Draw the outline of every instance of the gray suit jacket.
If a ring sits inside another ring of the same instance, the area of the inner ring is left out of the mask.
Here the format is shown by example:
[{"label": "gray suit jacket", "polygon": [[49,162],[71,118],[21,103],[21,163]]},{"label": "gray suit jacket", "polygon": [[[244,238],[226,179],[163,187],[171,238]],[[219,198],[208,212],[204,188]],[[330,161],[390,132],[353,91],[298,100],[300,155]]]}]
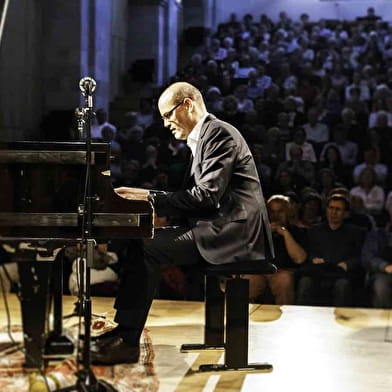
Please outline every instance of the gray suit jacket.
[{"label": "gray suit jacket", "polygon": [[204,122],[193,160],[191,174],[186,189],[175,192],[170,192],[156,195],[154,204],[158,215],[185,215],[192,221],[191,225],[199,252],[206,261],[213,264],[219,264],[236,262],[247,259],[260,259],[266,257],[264,235],[264,230],[270,230],[264,200],[260,183],[253,158],[247,144],[238,130],[229,124],[219,120],[214,115],[209,115]]}]

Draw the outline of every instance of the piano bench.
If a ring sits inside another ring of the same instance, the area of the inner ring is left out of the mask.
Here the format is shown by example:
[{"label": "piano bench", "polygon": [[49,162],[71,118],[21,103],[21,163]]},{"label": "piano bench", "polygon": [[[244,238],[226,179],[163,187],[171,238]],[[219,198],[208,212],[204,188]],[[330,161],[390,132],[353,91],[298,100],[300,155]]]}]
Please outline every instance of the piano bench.
[{"label": "piano bench", "polygon": [[[235,263],[215,265],[209,264],[203,268],[205,279],[205,313],[204,344],[182,344],[181,352],[223,349],[225,353],[223,365],[215,364],[204,364],[199,366],[199,371],[215,371],[238,370],[256,371],[261,370],[272,370],[272,365],[265,363],[248,364],[249,300],[249,280],[242,277],[243,274],[274,274],[277,270],[275,265],[265,260],[254,260]],[[220,288],[223,281],[225,288]]]}]

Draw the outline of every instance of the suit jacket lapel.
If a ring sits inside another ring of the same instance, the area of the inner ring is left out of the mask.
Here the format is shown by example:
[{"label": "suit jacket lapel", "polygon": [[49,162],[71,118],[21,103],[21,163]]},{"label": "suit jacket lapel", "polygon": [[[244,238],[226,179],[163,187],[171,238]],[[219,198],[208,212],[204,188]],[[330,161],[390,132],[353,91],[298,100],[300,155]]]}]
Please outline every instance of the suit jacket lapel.
[{"label": "suit jacket lapel", "polygon": [[199,157],[200,155],[200,145],[205,134],[212,120],[216,119],[215,115],[209,114],[206,118],[202,126],[199,139],[197,143],[196,150],[196,157],[194,157],[193,161],[190,167],[190,175],[194,175],[193,174],[195,170],[195,166],[199,163],[200,159]]}]

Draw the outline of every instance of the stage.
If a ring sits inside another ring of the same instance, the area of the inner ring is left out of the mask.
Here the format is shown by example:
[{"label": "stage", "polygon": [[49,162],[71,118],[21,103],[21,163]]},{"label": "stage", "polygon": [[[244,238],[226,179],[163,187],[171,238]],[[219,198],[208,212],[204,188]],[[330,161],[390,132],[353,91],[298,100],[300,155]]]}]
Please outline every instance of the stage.
[{"label": "stage", "polygon": [[[392,315],[390,310],[370,309],[257,305],[250,305],[249,362],[267,362],[273,364],[273,371],[265,373],[228,372],[224,373],[198,373],[197,368],[200,363],[218,363],[221,359],[222,351],[213,351],[206,353],[180,353],[179,348],[182,343],[201,343],[203,334],[203,304],[195,302],[167,301],[158,300],[153,303],[147,325],[155,353],[154,367],[160,383],[159,392],[254,392],[258,391],[323,392],[339,391],[346,392],[388,392],[392,390]],[[110,298],[93,298],[93,312],[105,314],[109,318],[113,317],[112,305],[114,300]],[[15,296],[10,294],[9,298],[13,326],[20,323],[19,306]],[[69,313],[73,307],[74,297],[64,297],[64,314]],[[3,327],[6,321],[3,300],[0,297],[0,322]]]}]

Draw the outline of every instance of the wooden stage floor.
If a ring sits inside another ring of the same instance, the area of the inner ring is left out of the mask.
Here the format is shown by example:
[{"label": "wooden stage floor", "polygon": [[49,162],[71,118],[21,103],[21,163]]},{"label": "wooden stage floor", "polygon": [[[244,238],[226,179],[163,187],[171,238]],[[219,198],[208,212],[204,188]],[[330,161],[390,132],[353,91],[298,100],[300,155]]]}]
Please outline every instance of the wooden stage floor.
[{"label": "wooden stage floor", "polygon": [[[251,305],[249,348],[249,362],[267,362],[273,364],[273,370],[268,373],[229,372],[225,373],[200,373],[196,371],[200,363],[217,363],[222,360],[222,351],[215,351],[207,353],[180,353],[179,348],[182,343],[201,343],[203,334],[203,304],[196,302],[167,301],[157,300],[153,304],[147,324],[154,346],[156,357],[154,363],[160,382],[160,392],[282,392],[286,391],[295,392],[392,392],[392,311],[376,309]],[[113,316],[112,306],[113,298],[93,298],[93,309],[94,313],[106,313],[109,318]],[[20,323],[19,307],[15,295],[9,296],[13,324]],[[64,297],[64,314],[70,313],[73,307],[74,297]],[[0,297],[0,324],[5,325],[6,320],[3,299]]]}]

